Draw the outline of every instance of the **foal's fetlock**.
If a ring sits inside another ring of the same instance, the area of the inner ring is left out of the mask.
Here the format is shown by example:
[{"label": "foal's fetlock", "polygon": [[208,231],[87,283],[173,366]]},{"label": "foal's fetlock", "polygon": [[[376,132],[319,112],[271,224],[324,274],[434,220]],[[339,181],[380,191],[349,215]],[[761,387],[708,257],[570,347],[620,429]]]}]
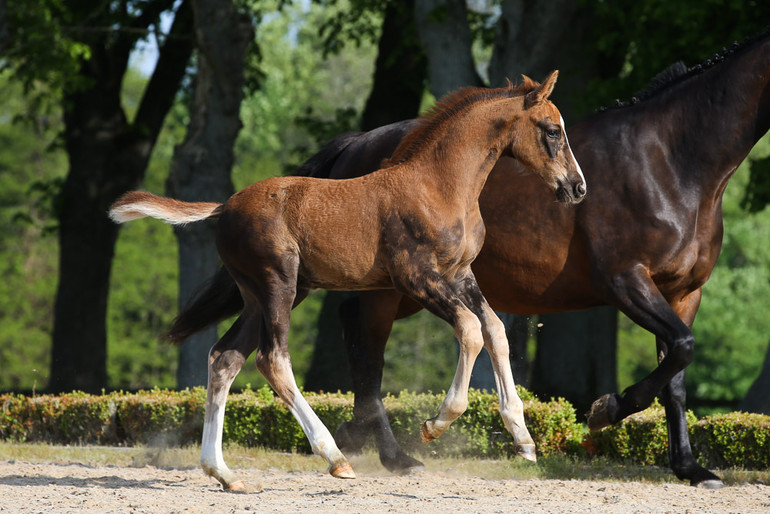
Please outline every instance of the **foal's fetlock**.
[{"label": "foal's fetlock", "polygon": [[246,485],[242,480],[236,479],[234,474],[229,473],[230,477],[225,477],[210,466],[202,465],[202,468],[205,474],[219,481],[225,491],[245,493],[249,491]]},{"label": "foal's fetlock", "polygon": [[424,443],[428,443],[436,439],[442,435],[446,428],[446,427],[441,428],[437,426],[436,419],[435,417],[424,422],[421,429],[421,441]]},{"label": "foal's fetlock", "polygon": [[516,455],[517,455],[531,462],[537,462],[536,452],[536,448],[535,444],[530,444],[526,443],[524,444],[517,444],[515,447]]}]

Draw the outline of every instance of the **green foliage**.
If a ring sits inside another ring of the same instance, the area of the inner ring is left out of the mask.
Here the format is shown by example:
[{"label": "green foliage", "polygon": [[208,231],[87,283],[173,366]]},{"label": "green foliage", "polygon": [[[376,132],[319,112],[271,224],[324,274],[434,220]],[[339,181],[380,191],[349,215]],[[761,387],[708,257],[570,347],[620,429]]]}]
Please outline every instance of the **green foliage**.
[{"label": "green foliage", "polygon": [[741,467],[747,469],[770,469],[770,417],[765,415],[734,412],[705,418],[692,425],[690,430],[694,449],[700,460],[713,467]]},{"label": "green foliage", "polygon": [[[0,395],[0,440],[73,444],[184,446],[198,442],[201,436],[206,393],[202,387],[179,392],[157,389],[130,394],[119,392],[97,395],[79,393],[57,396]],[[586,434],[584,427],[575,421],[575,410],[563,399],[541,402],[524,389],[517,388],[524,405],[526,423],[536,443],[539,456],[568,456],[572,458],[601,455],[614,460],[644,465],[668,466],[667,435],[663,408],[656,401],[650,408],[598,433]],[[423,456],[500,458],[514,456],[512,439],[503,426],[494,394],[470,389],[468,410],[437,440],[425,445],[420,442],[420,431],[423,421],[435,415],[444,395],[418,394],[405,391],[396,396],[386,395],[384,402],[396,438],[407,452]],[[689,411],[687,417],[695,455],[705,467],[765,469],[770,465],[770,415],[735,413],[698,419]],[[228,396],[223,442],[252,447],[257,446],[289,452],[311,453],[308,441],[286,406],[266,387],[257,391],[249,390]],[[306,393],[305,398],[324,424],[332,430],[352,415],[352,394],[322,394]]]},{"label": "green foliage", "polygon": [[587,110],[593,110],[599,105],[606,105],[614,98],[627,99],[635,92],[644,88],[651,78],[677,61],[683,60],[689,67],[698,64],[710,57],[724,45],[728,47],[733,40],[739,41],[762,30],[770,16],[770,4],[759,0],[748,0],[744,2],[733,2],[729,0],[651,0],[640,2],[631,0],[615,1],[582,0],[585,7],[591,11],[591,36],[586,39],[591,52],[599,52],[606,67],[602,74],[591,82],[586,97]]},{"label": "green foliage", "polygon": [[[705,418],[698,420],[692,411],[687,411],[687,421],[694,455],[703,466],[711,468],[736,467],[746,469],[766,469],[770,464],[770,416],[735,412]],[[657,401],[646,410],[628,417],[619,424],[608,427],[599,432],[588,435],[583,443],[591,456],[602,455],[643,465],[668,466],[668,443],[664,409]]]},{"label": "green foliage", "polygon": [[[641,412],[631,415],[619,424],[608,427],[599,432],[588,435],[584,444],[589,450],[589,455],[605,455],[613,458],[645,465],[668,466],[668,439],[664,408],[656,400],[651,407]],[[695,422],[695,415],[689,410],[687,416],[689,426]]]}]

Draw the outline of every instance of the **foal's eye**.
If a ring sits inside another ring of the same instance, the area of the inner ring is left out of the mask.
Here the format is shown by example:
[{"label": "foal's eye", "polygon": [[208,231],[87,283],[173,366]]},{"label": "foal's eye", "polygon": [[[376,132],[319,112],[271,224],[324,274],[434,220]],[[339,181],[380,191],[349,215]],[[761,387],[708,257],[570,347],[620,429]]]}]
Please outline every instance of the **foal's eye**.
[{"label": "foal's eye", "polygon": [[552,139],[558,139],[560,136],[560,130],[557,128],[549,128],[547,129],[546,130],[546,136]]}]

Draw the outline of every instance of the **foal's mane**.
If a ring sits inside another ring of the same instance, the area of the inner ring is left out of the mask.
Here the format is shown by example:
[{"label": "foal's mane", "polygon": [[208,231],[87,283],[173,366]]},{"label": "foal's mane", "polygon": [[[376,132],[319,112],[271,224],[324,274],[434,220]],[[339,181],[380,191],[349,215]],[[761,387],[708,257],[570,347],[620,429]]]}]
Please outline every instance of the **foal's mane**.
[{"label": "foal's mane", "polygon": [[[761,33],[746,37],[743,42],[734,41],[730,48],[723,47],[721,51],[716,53],[713,57],[705,59],[702,63],[689,68],[681,61],[676,62],[653,77],[645,88],[633,95],[630,101],[624,102],[617,99],[613,108],[621,108],[636,104],[655,96],[663,91],[692,77],[698,75],[724,61],[734,54],[741,51],[770,36],[770,26]],[[602,107],[598,111],[606,111],[608,107]]]},{"label": "foal's mane", "polygon": [[440,129],[446,122],[459,113],[478,103],[505,98],[511,98],[525,95],[541,85],[524,75],[522,84],[514,85],[509,79],[507,87],[501,88],[467,87],[449,93],[444,96],[429,110],[418,119],[414,127],[403,139],[394,151],[392,157],[383,161],[382,168],[388,167],[403,163],[414,157],[440,133]]}]

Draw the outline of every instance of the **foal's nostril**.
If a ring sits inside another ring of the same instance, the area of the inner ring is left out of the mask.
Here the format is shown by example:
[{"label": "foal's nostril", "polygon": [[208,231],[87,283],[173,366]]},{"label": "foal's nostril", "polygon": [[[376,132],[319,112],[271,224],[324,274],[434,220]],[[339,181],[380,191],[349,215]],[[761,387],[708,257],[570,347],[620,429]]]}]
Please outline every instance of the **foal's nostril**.
[{"label": "foal's nostril", "polygon": [[582,198],[586,193],[586,188],[584,183],[580,182],[574,186],[574,194],[576,198]]}]

